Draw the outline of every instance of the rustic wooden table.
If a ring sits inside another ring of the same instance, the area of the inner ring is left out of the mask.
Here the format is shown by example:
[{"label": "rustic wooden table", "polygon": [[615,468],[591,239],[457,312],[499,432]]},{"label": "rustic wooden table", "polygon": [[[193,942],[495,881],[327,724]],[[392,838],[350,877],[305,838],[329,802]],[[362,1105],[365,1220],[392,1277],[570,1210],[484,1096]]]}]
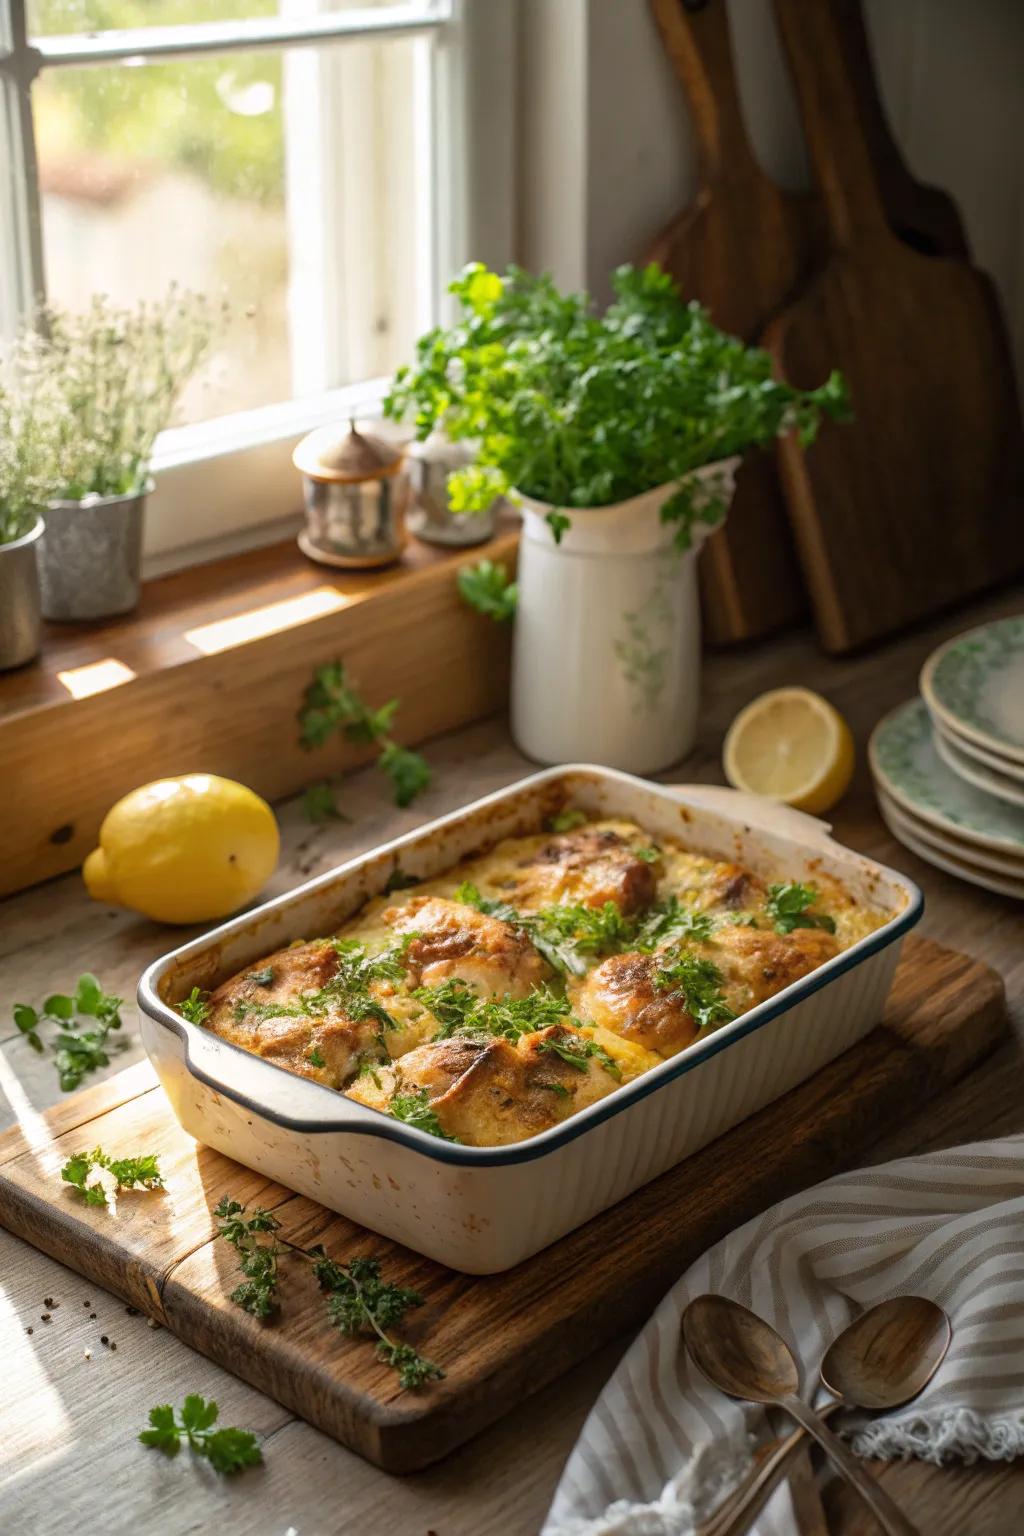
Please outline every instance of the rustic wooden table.
[{"label": "rustic wooden table", "polygon": [[[0,1530],[35,1536],[70,1530],[78,1536],[175,1536],[216,1530],[219,1536],[378,1536],[532,1536],[539,1528],[563,1463],[590,1406],[628,1340],[603,1350],[446,1461],[413,1478],[390,1479],[194,1352],[61,1266],[0,1230],[0,1352],[8,1384],[0,1395]],[[700,742],[673,780],[721,782],[720,743],[731,717],[753,695],[776,684],[802,682],[829,695],[850,720],[861,752],[854,786],[834,815],[837,835],[847,844],[907,871],[927,892],[922,932],[975,954],[1003,973],[1017,1037],[959,1087],[891,1128],[872,1161],[1024,1128],[1024,915],[1020,906],[931,870],[890,838],[875,809],[863,752],[868,733],[882,713],[914,692],[921,662],[939,640],[977,622],[1024,608],[1019,588],[986,600],[866,656],[844,661],[823,659],[806,633],[707,660]],[[95,971],[108,989],[132,999],[141,968],[184,935],[88,901],[74,874],[0,903],[0,1126],[31,1117],[60,1097],[51,1060],[33,1054],[10,1026],[10,1005],[70,988],[81,970]],[[531,765],[511,746],[504,721],[491,721],[436,741],[428,748],[437,782],[412,810],[396,812],[372,769],[351,776],[340,797],[351,821],[310,828],[294,802],[281,808],[284,847],[275,892],[530,771]],[[880,1474],[928,1536],[1009,1536],[1022,1528],[1024,1465],[937,1469],[915,1463],[884,1468]],[[227,1485],[185,1455],[169,1462],[134,1441],[153,1403],[179,1402],[190,1391],[217,1398],[223,1422],[251,1428],[263,1438],[266,1467]],[[872,1521],[833,1482],[825,1498],[830,1530],[837,1536],[874,1532]],[[125,1010],[127,1043],[109,1068],[117,1071],[141,1056],[131,1006]],[[40,1322],[44,1299],[53,1298],[52,1322]],[[102,1333],[118,1344],[114,1354],[99,1343]]]}]

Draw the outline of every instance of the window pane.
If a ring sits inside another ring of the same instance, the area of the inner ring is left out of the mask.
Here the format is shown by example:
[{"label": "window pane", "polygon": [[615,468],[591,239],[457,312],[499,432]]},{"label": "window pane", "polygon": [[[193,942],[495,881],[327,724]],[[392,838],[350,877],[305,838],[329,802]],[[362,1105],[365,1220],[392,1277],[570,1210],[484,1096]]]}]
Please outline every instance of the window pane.
[{"label": "window pane", "polygon": [[296,0],[27,0],[27,20],[30,34],[40,36],[94,32],[110,30],[259,18],[279,15],[292,18],[351,8],[355,5],[373,7],[396,3],[394,0]]},{"label": "window pane", "polygon": [[425,39],[400,39],[329,48],[234,54],[145,64],[44,70],[34,88],[48,294],[55,303],[82,309],[96,291],[124,304],[162,295],[171,281],[229,304],[230,318],[213,354],[180,403],[178,424],[289,399],[388,371],[409,354],[415,334],[429,321],[429,203],[423,201]]}]

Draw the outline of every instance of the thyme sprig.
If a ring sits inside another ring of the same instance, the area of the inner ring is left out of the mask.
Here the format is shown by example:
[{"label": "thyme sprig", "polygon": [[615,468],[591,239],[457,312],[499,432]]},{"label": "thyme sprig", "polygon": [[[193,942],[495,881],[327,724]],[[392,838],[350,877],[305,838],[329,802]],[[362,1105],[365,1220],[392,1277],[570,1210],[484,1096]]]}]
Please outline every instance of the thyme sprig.
[{"label": "thyme sprig", "polygon": [[328,1322],[347,1337],[376,1336],[378,1357],[397,1372],[401,1389],[415,1390],[446,1373],[407,1343],[393,1338],[390,1331],[402,1322],[409,1310],[424,1304],[421,1294],[383,1281],[378,1260],[361,1256],[342,1263],[329,1258],[321,1243],[307,1249],[280,1235],[280,1221],[269,1211],[258,1206],[250,1212],[239,1202],[225,1195],[214,1212],[219,1224],[217,1234],[235,1248],[245,1280],[231,1294],[231,1300],[254,1316],[265,1320],[279,1309],[280,1260],[286,1252],[309,1264],[325,1298]]}]

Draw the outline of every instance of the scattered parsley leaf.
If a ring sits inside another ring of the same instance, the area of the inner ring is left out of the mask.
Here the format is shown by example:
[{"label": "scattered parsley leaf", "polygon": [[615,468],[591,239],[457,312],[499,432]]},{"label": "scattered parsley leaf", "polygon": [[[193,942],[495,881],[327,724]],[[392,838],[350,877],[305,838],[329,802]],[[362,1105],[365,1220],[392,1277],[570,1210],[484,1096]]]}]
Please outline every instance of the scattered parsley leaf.
[{"label": "scattered parsley leaf", "polygon": [[774,884],[769,886],[765,910],[777,933],[785,935],[800,927],[822,929],[831,933],[836,931],[835,919],[826,914],[814,914],[805,910],[817,900],[818,892],[814,887],[794,882],[787,884]]},{"label": "scattered parsley leaf", "polygon": [[570,1034],[562,1039],[550,1038],[541,1042],[537,1049],[555,1054],[568,1064],[580,1071],[586,1071],[588,1059],[595,1059],[616,1081],[621,1081],[621,1070],[618,1064],[605,1048],[592,1039]]},{"label": "scattered parsley leaf", "polygon": [[560,511],[549,511],[545,516],[544,520],[550,528],[555,544],[560,545],[563,535],[571,526],[571,519],[564,513]]},{"label": "scattered parsley leaf", "polygon": [[[16,1003],[13,1008],[14,1024],[38,1054],[46,1049],[38,1026],[48,1023],[59,1026],[59,1031],[51,1041],[61,1087],[66,1092],[78,1087],[86,1074],[109,1063],[106,1047],[110,1033],[121,1028],[120,1010],[124,1004],[122,999],[105,993],[95,976],[87,972],[79,978],[74,995],[52,993],[38,1010],[22,1003]],[[78,1015],[95,1020],[95,1028],[85,1031],[68,1028]]]},{"label": "scattered parsley leaf", "polygon": [[335,792],[330,783],[325,781],[313,785],[305,790],[302,801],[302,809],[306,820],[313,824],[321,824],[329,820],[348,820],[338,808],[335,798]]},{"label": "scattered parsley leaf", "polygon": [[482,559],[474,566],[464,566],[460,568],[457,578],[458,589],[464,601],[482,614],[498,622],[505,622],[514,616],[517,604],[517,587],[515,581],[509,581],[505,567],[488,559]]},{"label": "scattered parsley leaf", "polygon": [[637,927],[634,939],[635,948],[643,952],[650,952],[660,947],[686,940],[693,942],[706,942],[712,936],[714,925],[712,918],[708,915],[683,906],[674,895],[649,908]]},{"label": "scattered parsley leaf", "polygon": [[210,1005],[208,1001],[209,993],[195,985],[188,997],[181,1000],[176,1006],[178,1013],[189,1022],[198,1025],[204,1025],[210,1012]]},{"label": "scattered parsley leaf", "polygon": [[661,852],[656,846],[640,846],[632,849],[634,856],[640,858],[643,862],[651,864],[658,862],[661,856]]},{"label": "scattered parsley leaf", "polygon": [[[350,742],[363,744],[376,743],[380,746],[379,766],[393,781],[396,804],[405,807],[430,783],[431,770],[421,755],[399,745],[391,739],[390,731],[400,701],[393,698],[375,710],[369,708],[347,678],[343,662],[337,661],[317,668],[311,683],[306,688],[298,715],[301,745],[309,750],[323,745],[338,731]],[[323,816],[327,802],[321,785],[306,793],[313,796],[313,808]]]},{"label": "scattered parsley leaf", "polygon": [[97,1146],[91,1153],[80,1152],[68,1159],[61,1171],[61,1177],[81,1193],[87,1204],[99,1206],[108,1204],[106,1191],[102,1183],[89,1179],[94,1168],[103,1168],[113,1175],[118,1188],[160,1189],[164,1187],[157,1156],[151,1154],[133,1158],[113,1159]]},{"label": "scattered parsley leaf", "polygon": [[149,1428],[139,1433],[139,1439],[144,1445],[158,1449],[168,1456],[176,1456],[184,1439],[194,1453],[207,1459],[216,1471],[224,1475],[233,1475],[248,1467],[260,1464],[263,1460],[259,1442],[253,1433],[235,1428],[213,1428],[218,1416],[218,1404],[191,1393],[185,1400],[178,1419],[172,1405],[162,1405],[149,1410]]},{"label": "scattered parsley leaf", "polygon": [[429,786],[432,778],[432,770],[422,755],[389,740],[383,746],[378,762],[380,767],[393,781],[395,803],[400,807],[406,807],[423,791]]},{"label": "scattered parsley leaf", "polygon": [[272,984],[274,979],[274,968],[269,965],[261,969],[244,974],[244,979],[260,986],[268,986]]},{"label": "scattered parsley leaf", "polygon": [[408,873],[396,866],[389,875],[383,887],[382,894],[389,895],[401,890],[415,886],[420,883],[419,878]]},{"label": "scattered parsley leaf", "polygon": [[326,1064],[325,1059],[317,1046],[309,1052],[306,1058],[307,1062],[317,1068],[323,1068]]},{"label": "scattered parsley leaf", "polygon": [[16,1003],[13,1008],[13,1018],[15,1025],[36,1052],[41,1054],[44,1050],[44,1045],[36,1027],[39,1022],[39,1015],[35,1009],[26,1004]]}]

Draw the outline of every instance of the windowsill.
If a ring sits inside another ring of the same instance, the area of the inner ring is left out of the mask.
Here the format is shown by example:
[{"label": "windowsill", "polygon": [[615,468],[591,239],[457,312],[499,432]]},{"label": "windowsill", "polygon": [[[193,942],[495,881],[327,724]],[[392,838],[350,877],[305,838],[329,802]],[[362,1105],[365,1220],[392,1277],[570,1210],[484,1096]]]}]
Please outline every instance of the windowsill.
[{"label": "windowsill", "polygon": [[341,657],[371,704],[399,696],[396,736],[409,744],[485,715],[501,705],[507,690],[508,630],[470,611],[458,597],[454,574],[461,565],[486,556],[514,563],[517,534],[511,517],[488,543],[469,550],[442,550],[411,539],[401,562],[378,572],[344,572],[306,560],[291,539],[145,582],[139,609],[124,618],[88,624],[46,624],[41,658],[16,672],[0,675],[0,756],[9,786],[0,863],[0,895],[75,867],[93,845],[102,815],[121,794],[153,778],[191,771],[216,772],[241,779],[273,800],[358,762],[366,752],[339,742],[312,754],[299,748],[294,719],[316,666]]}]

